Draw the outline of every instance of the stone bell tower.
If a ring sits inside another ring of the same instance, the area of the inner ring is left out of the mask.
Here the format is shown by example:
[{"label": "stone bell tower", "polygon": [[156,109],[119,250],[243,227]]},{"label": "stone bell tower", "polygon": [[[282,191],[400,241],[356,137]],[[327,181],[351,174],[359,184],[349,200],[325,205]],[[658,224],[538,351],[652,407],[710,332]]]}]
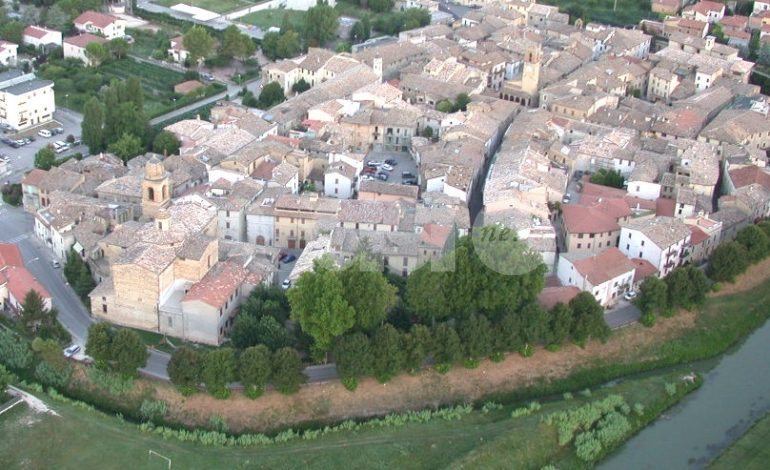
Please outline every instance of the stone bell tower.
[{"label": "stone bell tower", "polygon": [[172,188],[170,180],[162,162],[157,155],[153,155],[145,166],[144,178],[142,184],[142,216],[147,219],[155,218],[159,210],[166,208],[170,204]]}]

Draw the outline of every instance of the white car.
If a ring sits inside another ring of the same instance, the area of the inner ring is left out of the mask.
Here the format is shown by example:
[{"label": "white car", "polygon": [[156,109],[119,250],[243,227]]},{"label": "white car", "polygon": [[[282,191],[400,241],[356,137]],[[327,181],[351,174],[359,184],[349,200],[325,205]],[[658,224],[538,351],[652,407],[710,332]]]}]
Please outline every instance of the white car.
[{"label": "white car", "polygon": [[73,344],[69,346],[63,351],[65,357],[70,358],[72,357],[80,351],[80,346],[76,344]]},{"label": "white car", "polygon": [[562,203],[568,204],[571,200],[571,195],[570,193],[567,193],[563,196]]},{"label": "white car", "polygon": [[372,160],[367,163],[367,166],[374,167],[379,167],[383,165],[384,163],[384,162],[377,160]]},{"label": "white car", "polygon": [[630,291],[626,293],[625,292],[624,299],[629,300],[629,301],[634,299],[635,297],[636,299],[637,293],[634,291]]},{"label": "white car", "polygon": [[388,164],[383,164],[381,167],[382,170],[389,171],[393,171],[394,167]]},{"label": "white car", "polygon": [[286,290],[290,288],[291,286],[291,280],[289,279],[287,279],[283,281],[281,285],[282,289]]}]

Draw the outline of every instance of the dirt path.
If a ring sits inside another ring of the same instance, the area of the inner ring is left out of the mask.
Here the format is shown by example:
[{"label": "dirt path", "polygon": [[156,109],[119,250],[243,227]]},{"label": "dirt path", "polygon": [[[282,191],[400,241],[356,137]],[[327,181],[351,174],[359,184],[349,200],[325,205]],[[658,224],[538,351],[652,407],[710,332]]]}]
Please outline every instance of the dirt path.
[{"label": "dirt path", "polygon": [[[497,391],[510,391],[531,385],[542,379],[558,379],[581,367],[603,359],[623,360],[636,357],[652,343],[674,338],[695,324],[696,313],[683,311],[673,318],[658,322],[652,329],[634,325],[616,332],[606,344],[592,342],[584,350],[570,344],[554,354],[539,347],[533,357],[523,358],[513,353],[500,363],[484,362],[476,369],[455,368],[443,376],[429,369],[415,375],[402,375],[387,384],[380,384],[372,379],[362,381],[355,393],[348,392],[337,381],[305,386],[296,395],[286,396],[271,392],[256,400],[251,400],[238,393],[227,400],[217,400],[208,395],[198,394],[191,397],[182,397],[169,384],[157,383],[156,397],[169,403],[171,417],[192,425],[207,425],[210,416],[217,415],[224,417],[232,431],[249,430],[267,430],[308,421],[342,420],[348,418],[382,414],[408,408],[418,409],[450,402],[476,399]],[[753,267],[732,285],[725,285],[717,295],[725,295],[752,289],[770,277],[770,259]]]}]

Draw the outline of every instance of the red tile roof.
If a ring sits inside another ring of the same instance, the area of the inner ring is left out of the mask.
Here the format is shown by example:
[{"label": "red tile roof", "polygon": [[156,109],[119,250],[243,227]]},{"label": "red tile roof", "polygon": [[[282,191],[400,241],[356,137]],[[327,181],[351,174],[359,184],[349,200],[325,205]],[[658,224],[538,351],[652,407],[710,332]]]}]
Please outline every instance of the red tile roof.
[{"label": "red tile roof", "polygon": [[45,170],[39,169],[33,169],[24,177],[22,181],[22,185],[37,187],[45,176],[49,173]]},{"label": "red tile roof", "polygon": [[626,194],[626,190],[596,184],[588,182],[588,178],[584,178],[583,183],[583,188],[580,195],[596,196],[606,198],[623,198]]},{"label": "red tile roof", "polygon": [[634,269],[634,265],[618,248],[612,247],[596,255],[571,262],[579,273],[593,285],[596,286],[615,278]]},{"label": "red tile roof", "polygon": [[697,245],[708,239],[709,235],[707,234],[699,228],[691,225],[689,227],[691,231],[691,245]]},{"label": "red tile roof", "polygon": [[644,259],[638,258],[634,258],[630,260],[635,265],[635,270],[634,283],[640,282],[650,276],[654,275],[658,272],[657,268],[648,261]]},{"label": "red tile roof", "polygon": [[93,42],[106,43],[107,39],[103,37],[98,36],[88,33],[84,33],[77,36],[68,37],[64,39],[64,42],[80,48],[85,48],[89,44]]},{"label": "red tile roof", "polygon": [[293,148],[298,148],[300,143],[300,139],[288,138],[290,137],[275,135],[270,135],[266,138],[272,140],[289,145]]},{"label": "red tile roof", "polygon": [[748,17],[739,15],[733,16],[727,16],[723,18],[720,22],[723,26],[728,26],[733,27],[744,28],[747,26],[749,19]]},{"label": "red tile roof", "polygon": [[30,36],[39,39],[43,38],[47,33],[47,31],[42,29],[35,26],[28,26],[24,29],[23,34],[25,36]]},{"label": "red tile roof", "polygon": [[272,179],[273,170],[278,164],[277,162],[270,160],[265,160],[260,163],[251,174],[251,178],[267,181]]},{"label": "red tile roof", "polygon": [[190,289],[183,298],[181,302],[200,301],[216,308],[223,307],[231,297],[235,291],[243,282],[247,274],[246,270],[237,264],[232,262],[221,262],[216,265],[199,281],[192,285]]},{"label": "red tile roof", "polygon": [[751,165],[741,168],[729,170],[729,174],[736,189],[741,188],[756,183],[761,185],[770,191],[770,173],[766,172],[759,167]]},{"label": "red tile roof", "polygon": [[111,24],[115,22],[118,18],[106,14],[93,11],[86,11],[72,21],[76,25],[84,25],[88,23],[92,24],[98,28],[102,29],[107,27]]},{"label": "red tile roof", "polygon": [[549,310],[559,303],[567,304],[582,291],[576,287],[572,286],[563,287],[559,286],[560,287],[547,287],[542,290],[538,297],[538,302],[541,307]]},{"label": "red tile roof", "polygon": [[20,304],[26,295],[31,290],[35,290],[44,300],[52,298],[49,293],[25,267],[9,266],[0,272],[0,276],[4,277],[7,284],[7,289]]},{"label": "red tile roof", "polygon": [[421,240],[425,243],[439,248],[443,248],[453,229],[453,226],[433,224],[427,224],[423,227],[423,231],[421,234]]},{"label": "red tile roof", "polygon": [[694,5],[691,5],[685,8],[685,11],[696,11],[701,14],[706,15],[711,11],[724,12],[725,5],[721,3],[705,0],[703,0]]},{"label": "red tile roof", "polygon": [[584,206],[573,204],[567,204],[562,207],[562,218],[566,230],[569,234],[586,233],[597,233],[610,232],[620,230],[620,227],[615,218],[598,208]]},{"label": "red tile roof", "polygon": [[0,243],[0,269],[1,269],[7,266],[15,266],[19,267],[24,265],[22,256],[20,251],[17,245],[8,243]]}]

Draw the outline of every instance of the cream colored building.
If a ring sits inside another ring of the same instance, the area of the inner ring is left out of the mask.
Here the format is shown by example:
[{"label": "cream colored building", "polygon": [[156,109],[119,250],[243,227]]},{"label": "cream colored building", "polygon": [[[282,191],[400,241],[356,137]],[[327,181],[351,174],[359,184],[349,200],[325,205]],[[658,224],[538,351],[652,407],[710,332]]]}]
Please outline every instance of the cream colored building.
[{"label": "cream colored building", "polygon": [[19,70],[11,70],[0,74],[0,122],[5,123],[15,129],[23,129],[51,121],[55,110],[54,87],[53,81],[37,79],[33,73],[26,74]]},{"label": "cream colored building", "polygon": [[108,41],[103,37],[88,33],[84,33],[79,35],[65,38],[63,42],[63,57],[78,59],[88,66],[95,65],[95,63],[87,53],[86,48],[90,43],[95,42],[102,44],[106,43]]},{"label": "cream colored building", "polygon": [[86,11],[72,21],[78,31],[99,35],[104,37],[109,40],[125,36],[125,31],[126,21],[120,18],[110,15],[93,11]]}]

